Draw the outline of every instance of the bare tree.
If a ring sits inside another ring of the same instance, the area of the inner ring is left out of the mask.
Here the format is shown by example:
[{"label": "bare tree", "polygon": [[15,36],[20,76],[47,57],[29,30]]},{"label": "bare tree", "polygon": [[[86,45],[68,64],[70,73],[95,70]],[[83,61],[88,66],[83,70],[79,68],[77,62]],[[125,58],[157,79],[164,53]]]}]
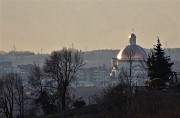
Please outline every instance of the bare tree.
[{"label": "bare tree", "polygon": [[1,77],[0,85],[1,83],[0,88],[0,106],[3,110],[6,117],[8,118],[12,118],[14,114],[13,115],[13,110],[17,109],[19,111],[19,115],[17,115],[21,118],[24,118],[24,97],[25,99],[24,89],[22,81],[22,79],[18,74],[10,73],[6,75],[2,78]]},{"label": "bare tree", "polygon": [[66,48],[61,49],[63,50],[57,51],[52,52],[48,59],[45,61],[44,70],[44,71],[57,85],[56,84],[57,90],[57,94],[59,101],[61,104],[61,109],[64,110],[66,109],[66,98],[68,94],[68,90],[71,82],[72,82],[72,80],[76,79],[76,74],[79,69],[79,68],[83,66],[83,59],[78,50],[71,48],[68,49]]},{"label": "bare tree", "polygon": [[34,65],[34,66],[30,73],[29,77],[29,81],[27,82],[31,85],[30,86],[31,91],[35,91],[33,92],[40,94],[43,92],[44,85],[43,84],[44,75],[41,69],[38,65]]},{"label": "bare tree", "polygon": [[34,67],[30,73],[29,80],[29,82],[28,82],[30,86],[29,85],[29,89],[34,95],[33,99],[32,97],[34,103],[35,103],[34,105],[35,109],[38,108],[42,108],[43,111],[45,115],[49,114],[54,113],[55,109],[55,106],[56,96],[50,94],[53,92],[53,88],[50,88],[50,90],[48,85],[45,85],[50,82],[46,82],[47,77],[45,76],[43,71],[38,65],[34,65]]},{"label": "bare tree", "polygon": [[13,81],[9,76],[10,75],[7,75],[3,77],[0,79],[0,107],[3,111],[3,112],[7,118],[11,118],[13,117],[14,101],[14,93],[13,86],[14,82]]},{"label": "bare tree", "polygon": [[[120,68],[120,72],[118,78],[120,79],[121,83],[122,83],[126,82],[124,83],[127,84],[131,86],[131,79],[132,75],[133,63],[135,61],[134,56],[135,58],[135,52],[131,47],[130,50],[126,50],[125,54],[126,58],[125,58],[128,65],[129,63],[129,66]],[[125,79],[127,81],[124,81]]]},{"label": "bare tree", "polygon": [[28,77],[28,84],[29,84],[28,88],[30,92],[30,98],[31,98],[33,103],[35,103],[32,108],[31,110],[35,113],[32,114],[37,114],[34,112],[37,112],[37,110],[32,110],[35,109],[39,109],[40,107],[40,111],[43,105],[41,104],[41,100],[38,99],[41,98],[41,97],[43,93],[44,87],[42,81],[43,83],[43,80],[44,76],[42,71],[40,67],[38,66],[40,65],[34,65],[34,66],[30,73]]},{"label": "bare tree", "polygon": [[23,82],[22,78],[17,74],[12,74],[10,75],[11,77],[14,81],[14,97],[15,103],[16,103],[18,107],[19,115],[20,118],[24,118],[24,112],[25,98],[26,97],[24,89]]},{"label": "bare tree", "polygon": [[127,80],[126,84],[130,84],[129,83],[128,79],[129,81],[128,77],[129,79],[129,75],[127,71],[125,70],[127,69],[121,68],[121,72],[119,74],[119,76],[118,76],[121,81],[121,83],[124,83],[125,82],[124,79]]},{"label": "bare tree", "polygon": [[132,50],[134,49],[130,49],[130,51],[129,49],[127,53],[126,53],[128,58],[129,66],[129,76],[131,79],[132,75],[132,66],[134,59],[135,53],[136,52]]}]

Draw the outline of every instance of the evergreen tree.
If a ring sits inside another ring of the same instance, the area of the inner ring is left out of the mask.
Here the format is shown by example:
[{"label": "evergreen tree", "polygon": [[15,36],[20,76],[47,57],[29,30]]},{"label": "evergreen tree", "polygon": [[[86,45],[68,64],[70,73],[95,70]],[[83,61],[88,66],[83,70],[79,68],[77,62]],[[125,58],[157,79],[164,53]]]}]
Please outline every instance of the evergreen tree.
[{"label": "evergreen tree", "polygon": [[169,77],[172,73],[172,67],[173,63],[170,62],[170,56],[166,56],[165,52],[164,51],[161,47],[162,46],[159,39],[158,37],[157,44],[157,46],[156,44],[151,52],[151,55],[148,56],[147,63],[148,75],[150,78],[152,80],[156,78],[163,79],[165,83],[169,81]]}]

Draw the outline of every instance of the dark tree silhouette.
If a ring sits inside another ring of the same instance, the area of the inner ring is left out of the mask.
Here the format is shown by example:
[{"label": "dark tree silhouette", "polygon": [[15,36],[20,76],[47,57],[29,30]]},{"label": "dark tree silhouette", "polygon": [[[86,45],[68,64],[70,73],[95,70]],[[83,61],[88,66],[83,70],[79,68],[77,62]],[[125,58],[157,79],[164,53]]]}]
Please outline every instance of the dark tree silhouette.
[{"label": "dark tree silhouette", "polygon": [[123,84],[118,84],[117,86],[113,87],[106,88],[98,97],[98,95],[94,97],[94,99],[97,104],[98,108],[96,110],[98,113],[99,111],[101,115],[103,114],[104,116],[102,117],[110,116],[108,117],[115,118],[123,118],[126,114],[130,106],[133,93],[132,92],[131,87],[130,89],[129,85]]},{"label": "dark tree silhouette", "polygon": [[52,52],[48,59],[45,62],[44,68],[44,72],[45,72],[47,76],[49,76],[52,81],[54,81],[57,93],[58,98],[60,103],[61,103],[60,108],[63,110],[67,109],[66,108],[66,98],[68,94],[68,90],[70,85],[70,82],[72,82],[72,80],[76,79],[76,74],[79,69],[79,68],[83,66],[83,59],[78,50],[71,48],[68,49],[66,48],[61,49],[63,50],[57,51]]},{"label": "dark tree silhouette", "polygon": [[133,58],[135,54],[135,50],[134,52],[133,49],[130,49],[130,51],[129,49],[127,53],[129,65],[129,76],[131,79],[132,75],[132,66],[134,59]]},{"label": "dark tree silhouette", "polygon": [[163,49],[160,47],[162,46],[158,37],[157,41],[157,45],[154,46],[153,50],[152,50],[150,55],[148,56],[147,63],[148,76],[149,76],[151,80],[152,80],[156,78],[163,79],[165,83],[169,81],[169,77],[172,73],[172,69],[173,63],[170,62],[170,57],[165,55],[165,53]]},{"label": "dark tree silhouette", "polygon": [[20,118],[24,118],[25,117],[24,114],[25,116],[24,111],[25,102],[26,98],[25,91],[24,89],[25,89],[23,85],[23,81],[21,77],[17,74],[12,74],[11,73],[10,78],[13,79],[14,83],[14,100],[18,107],[19,115]]},{"label": "dark tree silhouette", "polygon": [[49,89],[47,84],[49,83],[47,82],[46,81],[46,75],[45,77],[43,70],[38,66],[40,65],[34,65],[34,66],[30,73],[29,78],[29,82],[28,82],[30,86],[29,87],[30,91],[36,96],[38,96],[33,99],[33,100],[35,104],[34,104],[35,106],[33,107],[38,108],[42,108],[42,109],[44,113],[44,114],[48,115],[49,114],[55,113],[56,109],[56,107],[55,103],[56,99],[55,96],[51,95],[50,94],[52,90],[53,89]]},{"label": "dark tree silhouette", "polygon": [[41,94],[43,91],[44,87],[43,83],[44,75],[41,69],[38,65],[34,65],[33,69],[32,69],[28,78],[28,82],[30,85],[31,86],[30,89],[34,89],[30,91],[33,91],[38,94]]},{"label": "dark tree silhouette", "polygon": [[24,105],[25,105],[24,103],[25,97],[23,83],[21,82],[23,82],[21,77],[18,74],[10,73],[6,75],[0,79],[0,108],[2,108],[4,113],[7,118],[12,118],[13,116],[13,110],[15,110],[14,107],[16,103],[16,111],[17,109],[19,113],[19,117],[21,118],[24,118]]},{"label": "dark tree silhouette", "polygon": [[76,100],[73,104],[74,107],[76,108],[80,108],[86,105],[86,103],[83,99],[82,101],[82,98],[80,98]]},{"label": "dark tree silhouette", "polygon": [[42,92],[36,100],[35,98],[35,105],[41,104],[41,108],[42,108],[46,116],[47,115],[52,114],[58,111],[57,110],[55,103],[54,96],[47,93],[49,92],[45,91],[42,91]]},{"label": "dark tree silhouette", "polygon": [[14,84],[13,80],[6,75],[7,76],[3,76],[0,80],[0,107],[3,111],[3,112],[7,118],[11,118],[13,117],[14,101],[14,89],[13,91]]}]

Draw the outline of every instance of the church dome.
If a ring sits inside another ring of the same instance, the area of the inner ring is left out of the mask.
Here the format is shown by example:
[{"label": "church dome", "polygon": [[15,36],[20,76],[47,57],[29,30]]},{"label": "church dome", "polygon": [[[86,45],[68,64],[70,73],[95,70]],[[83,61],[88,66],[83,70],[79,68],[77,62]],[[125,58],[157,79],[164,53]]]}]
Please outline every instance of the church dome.
[{"label": "church dome", "polygon": [[136,44],[136,36],[133,32],[129,37],[129,41],[130,45],[126,46],[125,48],[121,50],[117,56],[117,59],[122,60],[127,60],[131,59],[136,60],[143,60],[147,58],[147,55],[145,51],[141,46],[137,45]]},{"label": "church dome", "polygon": [[129,60],[130,58],[136,60],[142,60],[147,58],[147,55],[144,49],[138,45],[129,45],[127,46],[119,52],[119,53],[117,57],[118,59],[125,60]]}]

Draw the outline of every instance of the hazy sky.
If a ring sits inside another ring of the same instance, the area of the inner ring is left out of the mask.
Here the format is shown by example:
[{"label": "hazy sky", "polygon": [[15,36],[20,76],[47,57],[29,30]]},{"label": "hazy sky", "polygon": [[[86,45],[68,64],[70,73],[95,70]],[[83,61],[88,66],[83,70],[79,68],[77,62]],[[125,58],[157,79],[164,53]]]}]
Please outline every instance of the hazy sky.
[{"label": "hazy sky", "polygon": [[128,44],[128,37],[131,32],[132,28],[137,37],[137,43],[141,46],[147,48],[152,48],[155,43],[156,45],[157,36],[159,36],[163,47],[167,41],[167,47],[172,48],[180,47],[180,0],[0,0],[0,50],[8,51],[13,49],[13,45],[15,45],[17,50],[26,50],[40,52],[41,48],[45,52],[49,52],[60,49],[65,46],[70,47],[74,44],[74,47],[82,50],[109,49],[121,49]]}]

